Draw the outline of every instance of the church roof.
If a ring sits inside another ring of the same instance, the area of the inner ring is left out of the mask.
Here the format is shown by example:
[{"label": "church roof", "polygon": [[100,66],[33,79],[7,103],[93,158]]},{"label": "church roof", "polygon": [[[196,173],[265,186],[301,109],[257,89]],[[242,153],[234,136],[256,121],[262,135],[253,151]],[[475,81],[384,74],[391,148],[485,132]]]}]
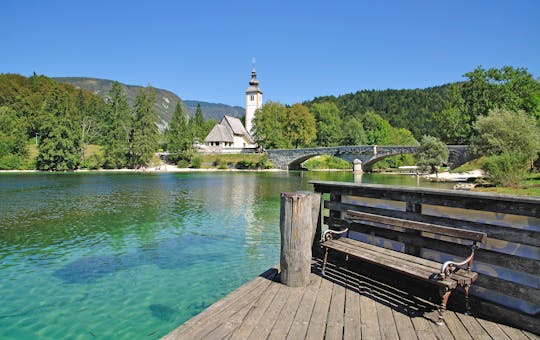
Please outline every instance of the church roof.
[{"label": "church roof", "polygon": [[239,118],[225,115],[219,124],[216,124],[205,139],[205,142],[234,142],[234,135],[244,136],[248,141],[252,143],[253,141],[250,135],[245,128]]},{"label": "church roof", "polygon": [[234,142],[234,138],[231,129],[227,126],[220,123],[221,124],[216,124],[205,139],[205,142]]},{"label": "church roof", "polygon": [[249,141],[252,142],[251,136],[245,128],[240,119],[231,116],[225,115],[220,123],[220,124],[224,124],[226,122],[231,129],[234,134],[235,135],[239,135],[246,136]]},{"label": "church roof", "polygon": [[246,91],[246,93],[248,93],[257,92],[262,94],[262,92],[259,88],[259,82],[256,77],[256,71],[254,67],[252,69],[252,77],[250,81],[249,82],[249,86]]}]

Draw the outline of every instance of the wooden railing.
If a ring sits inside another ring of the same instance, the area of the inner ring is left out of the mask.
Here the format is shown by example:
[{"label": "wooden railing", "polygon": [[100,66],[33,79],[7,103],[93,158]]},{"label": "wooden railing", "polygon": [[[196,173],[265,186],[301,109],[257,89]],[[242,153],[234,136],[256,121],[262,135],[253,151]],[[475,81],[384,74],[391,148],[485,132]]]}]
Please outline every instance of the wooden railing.
[{"label": "wooden railing", "polygon": [[[347,210],[353,210],[469,230],[485,232],[488,238],[476,255],[474,269],[480,276],[471,290],[471,295],[476,297],[473,309],[479,313],[489,315],[499,322],[513,324],[540,334],[540,198],[424,188],[320,181],[311,181],[316,192],[324,194],[324,208],[328,209],[330,217],[341,218]],[[433,242],[432,236],[424,232],[414,235],[388,232],[380,233],[374,231],[367,234],[357,233],[351,237],[387,247],[398,248],[407,253],[413,253],[418,256],[443,261],[452,258],[441,242]],[[320,228],[316,233],[320,235]]]}]

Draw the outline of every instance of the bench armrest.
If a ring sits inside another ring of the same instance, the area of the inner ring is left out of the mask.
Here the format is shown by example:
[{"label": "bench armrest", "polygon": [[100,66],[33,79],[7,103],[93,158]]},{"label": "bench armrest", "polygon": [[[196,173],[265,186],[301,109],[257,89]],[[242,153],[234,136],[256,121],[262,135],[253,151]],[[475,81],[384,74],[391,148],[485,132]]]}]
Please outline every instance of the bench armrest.
[{"label": "bench armrest", "polygon": [[329,229],[324,232],[322,236],[321,242],[323,242],[334,239],[333,238],[333,234],[338,234],[338,235],[349,232],[349,228],[346,228],[346,229],[339,231],[337,231]]},{"label": "bench armrest", "polygon": [[448,261],[444,262],[441,267],[441,270],[440,275],[443,279],[447,277],[451,276],[455,268],[458,267],[463,266],[467,264],[467,270],[471,270],[474,257],[476,249],[478,249],[478,247],[475,242],[471,247],[471,253],[468,258],[460,262]]}]

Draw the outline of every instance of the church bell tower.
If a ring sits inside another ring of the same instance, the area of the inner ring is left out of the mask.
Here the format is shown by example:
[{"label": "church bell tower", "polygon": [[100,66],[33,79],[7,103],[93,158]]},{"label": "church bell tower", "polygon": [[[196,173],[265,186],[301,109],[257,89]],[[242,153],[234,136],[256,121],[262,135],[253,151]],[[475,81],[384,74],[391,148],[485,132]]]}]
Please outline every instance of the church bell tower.
[{"label": "church bell tower", "polygon": [[262,92],[259,87],[259,82],[256,77],[256,71],[253,65],[252,70],[251,80],[249,82],[249,86],[246,91],[246,106],[245,121],[246,129],[251,135],[253,132],[253,118],[254,120],[256,110],[262,108]]}]

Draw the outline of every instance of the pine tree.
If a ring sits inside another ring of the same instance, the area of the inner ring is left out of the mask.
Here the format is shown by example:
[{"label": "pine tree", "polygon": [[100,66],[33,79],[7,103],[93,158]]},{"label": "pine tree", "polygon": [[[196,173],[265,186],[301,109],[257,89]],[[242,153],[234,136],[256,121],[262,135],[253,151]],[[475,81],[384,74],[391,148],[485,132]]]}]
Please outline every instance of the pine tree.
[{"label": "pine tree", "polygon": [[201,143],[203,142],[206,136],[207,132],[205,128],[205,122],[200,103],[197,106],[194,118],[189,121],[190,125],[190,130],[191,130],[194,142]]},{"label": "pine tree", "polygon": [[159,132],[157,126],[157,114],[153,107],[155,100],[155,91],[150,86],[144,89],[141,89],[136,98],[134,110],[134,114],[130,142],[130,165],[134,168],[139,168],[145,166],[150,162],[155,151],[157,150],[159,141]]},{"label": "pine tree", "polygon": [[75,117],[75,108],[67,93],[58,88],[54,88],[51,92],[43,104],[42,110],[43,124],[39,134],[40,140],[37,161],[37,168],[41,170],[58,171],[74,170],[79,167],[81,150],[80,145],[80,127],[77,123]]},{"label": "pine tree", "polygon": [[128,166],[129,139],[130,137],[131,117],[126,95],[119,82],[114,82],[108,94],[109,97],[107,105],[106,115],[104,118],[104,127],[105,131],[103,143],[105,151],[105,168],[120,168]]},{"label": "pine tree", "polygon": [[191,160],[193,139],[188,124],[187,118],[183,112],[180,102],[177,102],[172,118],[166,133],[167,150],[170,152],[169,160],[177,163],[182,160],[189,162]]}]

